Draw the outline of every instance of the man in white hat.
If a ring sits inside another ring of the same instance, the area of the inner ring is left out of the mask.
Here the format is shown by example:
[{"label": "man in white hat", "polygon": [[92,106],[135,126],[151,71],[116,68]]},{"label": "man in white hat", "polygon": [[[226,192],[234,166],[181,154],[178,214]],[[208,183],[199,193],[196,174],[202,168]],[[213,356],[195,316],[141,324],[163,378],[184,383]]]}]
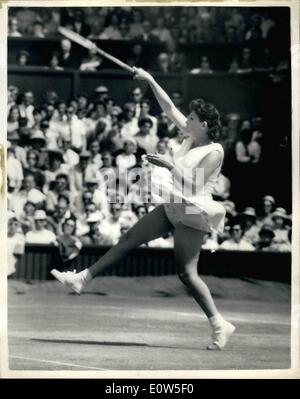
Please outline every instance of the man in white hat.
[{"label": "man in white hat", "polygon": [[86,245],[109,246],[113,245],[113,240],[108,236],[100,232],[101,213],[97,212],[93,212],[95,213],[90,214],[87,219],[86,221],[89,227],[89,232],[80,238],[83,245]]},{"label": "man in white hat", "polygon": [[30,231],[26,234],[25,239],[26,239],[26,243],[35,244],[43,244],[47,245],[48,244],[52,244],[56,245],[56,235],[51,231],[46,228],[47,226],[47,215],[45,211],[43,210],[37,210],[34,215],[35,229],[34,231]]},{"label": "man in white hat", "polygon": [[251,243],[253,246],[255,243],[259,238],[259,227],[256,222],[257,218],[256,214],[255,209],[251,207],[247,207],[241,215],[241,217],[244,229],[244,239]]},{"label": "man in white hat", "polygon": [[273,225],[275,237],[274,238],[274,243],[279,244],[288,244],[289,242],[287,224],[289,217],[286,210],[281,207],[277,207],[279,208],[276,208],[272,215]]},{"label": "man in white hat", "polygon": [[268,224],[272,225],[272,213],[274,209],[275,204],[275,200],[273,196],[269,195],[267,195],[262,198],[262,214],[260,218],[259,217],[259,222],[262,226],[264,224]]}]

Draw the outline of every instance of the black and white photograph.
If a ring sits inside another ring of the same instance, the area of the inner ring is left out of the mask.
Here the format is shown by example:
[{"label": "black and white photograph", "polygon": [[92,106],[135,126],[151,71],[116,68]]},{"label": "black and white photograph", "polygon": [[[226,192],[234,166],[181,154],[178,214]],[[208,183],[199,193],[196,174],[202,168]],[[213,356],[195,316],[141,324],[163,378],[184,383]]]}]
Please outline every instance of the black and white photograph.
[{"label": "black and white photograph", "polygon": [[1,22],[5,21],[5,36],[1,42],[6,48],[7,70],[3,71],[3,92],[8,93],[2,113],[0,188],[3,205],[1,267],[5,315],[1,338],[1,366],[3,376],[33,378],[47,371],[71,377],[91,372],[96,376],[146,378],[168,376],[177,378],[207,376],[218,370],[230,375],[284,378],[299,378],[299,128],[299,105],[296,86],[299,69],[299,2],[292,0],[279,1],[163,3],[124,2],[116,3],[55,1],[49,2],[21,1],[2,3]]}]

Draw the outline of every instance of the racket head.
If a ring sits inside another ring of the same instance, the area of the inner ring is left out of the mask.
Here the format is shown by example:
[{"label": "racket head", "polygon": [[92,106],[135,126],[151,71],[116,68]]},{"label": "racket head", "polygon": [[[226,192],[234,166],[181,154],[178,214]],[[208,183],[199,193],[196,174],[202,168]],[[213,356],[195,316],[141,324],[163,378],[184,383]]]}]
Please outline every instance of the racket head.
[{"label": "racket head", "polygon": [[72,41],[73,41],[82,46],[83,47],[87,48],[88,50],[95,49],[96,47],[96,45],[91,41],[90,40],[83,37],[77,33],[69,29],[60,26],[59,28],[58,26],[58,31],[64,36]]}]

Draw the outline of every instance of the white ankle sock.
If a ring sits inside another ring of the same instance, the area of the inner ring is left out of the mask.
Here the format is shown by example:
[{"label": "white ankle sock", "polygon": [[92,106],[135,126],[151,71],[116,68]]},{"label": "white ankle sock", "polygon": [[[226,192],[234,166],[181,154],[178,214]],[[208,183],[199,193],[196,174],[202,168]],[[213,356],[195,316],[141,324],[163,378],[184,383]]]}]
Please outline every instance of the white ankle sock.
[{"label": "white ankle sock", "polygon": [[93,278],[88,268],[85,269],[79,273],[83,278],[85,282],[89,282]]},{"label": "white ankle sock", "polygon": [[208,319],[211,326],[214,331],[216,329],[223,325],[227,321],[220,315],[222,314],[218,313],[217,314],[213,316]]}]

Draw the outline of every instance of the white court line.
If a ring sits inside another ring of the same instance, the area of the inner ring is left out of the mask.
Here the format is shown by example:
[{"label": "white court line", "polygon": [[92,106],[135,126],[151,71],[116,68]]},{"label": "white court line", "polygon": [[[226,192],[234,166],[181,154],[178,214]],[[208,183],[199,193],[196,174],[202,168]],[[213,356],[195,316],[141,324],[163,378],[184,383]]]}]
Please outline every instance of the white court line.
[{"label": "white court line", "polygon": [[24,360],[35,361],[43,363],[57,364],[58,365],[73,367],[88,369],[95,370],[109,371],[108,369],[93,367],[92,367],[81,365],[71,363],[67,363],[56,361],[46,360],[44,359],[34,358],[19,356],[10,355],[9,358],[12,358]]}]

